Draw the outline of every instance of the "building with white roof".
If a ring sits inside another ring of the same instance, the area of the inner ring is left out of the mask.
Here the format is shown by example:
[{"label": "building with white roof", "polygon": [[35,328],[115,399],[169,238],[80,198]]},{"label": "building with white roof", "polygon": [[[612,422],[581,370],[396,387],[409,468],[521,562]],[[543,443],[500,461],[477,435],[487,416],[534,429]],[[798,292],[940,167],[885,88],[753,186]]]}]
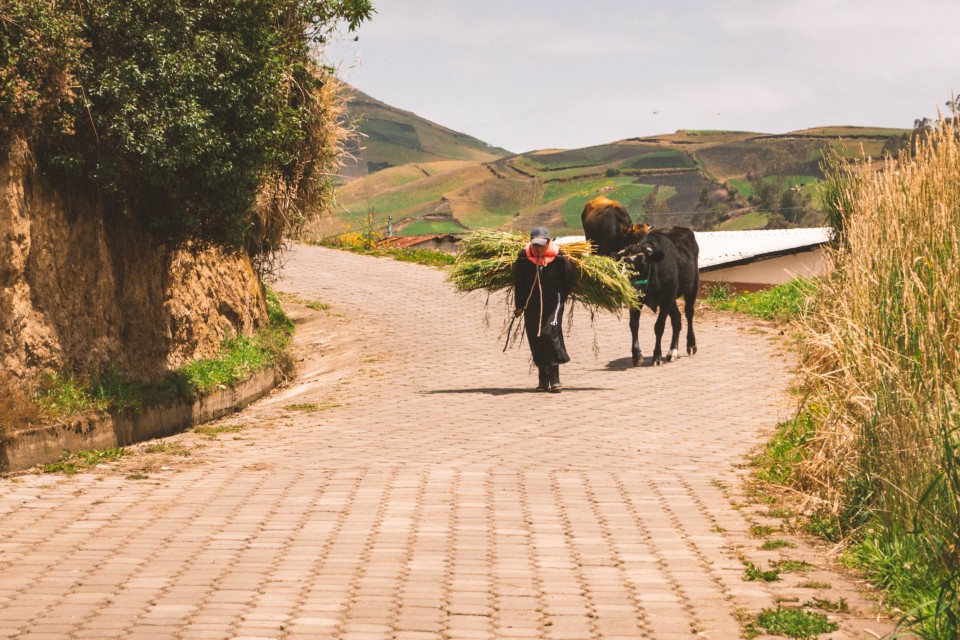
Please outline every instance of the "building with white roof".
[{"label": "building with white roof", "polygon": [[[810,277],[823,274],[826,266],[822,247],[832,239],[832,229],[826,227],[789,229],[704,232],[695,232],[699,248],[699,266],[702,282],[723,283],[740,290],[758,290],[784,283],[796,277]],[[556,239],[560,243],[585,240],[584,236],[568,236]]]}]

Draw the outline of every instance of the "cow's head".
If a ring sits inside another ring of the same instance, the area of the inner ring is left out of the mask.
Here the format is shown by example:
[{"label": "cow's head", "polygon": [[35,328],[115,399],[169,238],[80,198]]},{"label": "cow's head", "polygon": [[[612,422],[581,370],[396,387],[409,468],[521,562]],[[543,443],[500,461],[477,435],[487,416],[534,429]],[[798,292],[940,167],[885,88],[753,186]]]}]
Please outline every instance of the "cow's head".
[{"label": "cow's head", "polygon": [[618,233],[625,243],[625,245],[629,245],[641,242],[650,231],[651,229],[650,225],[644,223],[642,224],[631,224],[633,225],[621,224],[618,227]]},{"label": "cow's head", "polygon": [[639,273],[643,273],[647,271],[652,264],[662,261],[665,254],[648,242],[641,242],[632,244],[615,254],[617,258],[626,262],[631,265]]}]

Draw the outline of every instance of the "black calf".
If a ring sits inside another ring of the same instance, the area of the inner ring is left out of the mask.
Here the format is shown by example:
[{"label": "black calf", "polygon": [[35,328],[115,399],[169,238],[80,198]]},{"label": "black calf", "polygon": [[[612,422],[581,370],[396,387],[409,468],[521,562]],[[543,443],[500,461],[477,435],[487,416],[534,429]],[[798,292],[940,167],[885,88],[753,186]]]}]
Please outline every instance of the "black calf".
[{"label": "black calf", "polygon": [[[635,273],[634,282],[640,292],[643,304],[658,314],[654,327],[656,340],[652,363],[659,366],[662,361],[661,342],[667,316],[671,318],[672,336],[667,362],[679,356],[678,347],[681,319],[677,298],[683,295],[687,322],[687,353],[692,356],[697,350],[693,326],[694,307],[699,285],[698,254],[699,250],[694,234],[690,229],[682,227],[673,227],[666,229],[655,229],[649,232],[642,241],[627,247],[615,255],[631,264]],[[640,311],[631,309],[629,322],[632,335],[632,354],[634,367],[638,365],[642,358],[638,338]]]}]

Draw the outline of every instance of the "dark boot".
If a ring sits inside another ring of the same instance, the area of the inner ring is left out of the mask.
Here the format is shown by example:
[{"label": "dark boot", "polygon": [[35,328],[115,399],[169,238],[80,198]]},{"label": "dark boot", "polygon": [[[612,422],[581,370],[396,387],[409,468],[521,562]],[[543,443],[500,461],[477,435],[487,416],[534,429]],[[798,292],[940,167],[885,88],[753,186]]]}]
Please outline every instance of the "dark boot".
[{"label": "dark boot", "polygon": [[537,391],[550,391],[549,376],[548,371],[546,367],[540,367],[538,370],[538,385],[536,388]]},{"label": "dark boot", "polygon": [[562,390],[562,386],[560,382],[559,371],[559,364],[553,365],[549,368],[549,381],[550,385],[549,390],[556,393],[560,392]]}]

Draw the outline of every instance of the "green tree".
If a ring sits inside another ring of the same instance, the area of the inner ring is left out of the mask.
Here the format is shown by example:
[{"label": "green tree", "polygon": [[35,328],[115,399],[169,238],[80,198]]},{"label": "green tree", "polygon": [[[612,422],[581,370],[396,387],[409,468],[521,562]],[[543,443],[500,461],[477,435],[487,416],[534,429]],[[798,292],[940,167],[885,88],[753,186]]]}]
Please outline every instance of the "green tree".
[{"label": "green tree", "polygon": [[311,181],[322,179],[326,166],[311,155],[323,151],[326,136],[322,124],[330,115],[321,97],[331,76],[309,58],[310,43],[325,41],[337,24],[345,23],[351,31],[374,13],[368,0],[139,0],[91,0],[59,8],[72,10],[81,24],[80,35],[88,43],[73,71],[83,91],[67,110],[75,132],[42,141],[40,154],[49,168],[61,171],[92,187],[109,208],[138,219],[161,236],[172,240],[195,239],[236,247],[246,246],[253,254],[277,249],[276,229],[285,225],[257,223],[255,213],[256,201],[270,185],[285,192],[295,209]]}]

